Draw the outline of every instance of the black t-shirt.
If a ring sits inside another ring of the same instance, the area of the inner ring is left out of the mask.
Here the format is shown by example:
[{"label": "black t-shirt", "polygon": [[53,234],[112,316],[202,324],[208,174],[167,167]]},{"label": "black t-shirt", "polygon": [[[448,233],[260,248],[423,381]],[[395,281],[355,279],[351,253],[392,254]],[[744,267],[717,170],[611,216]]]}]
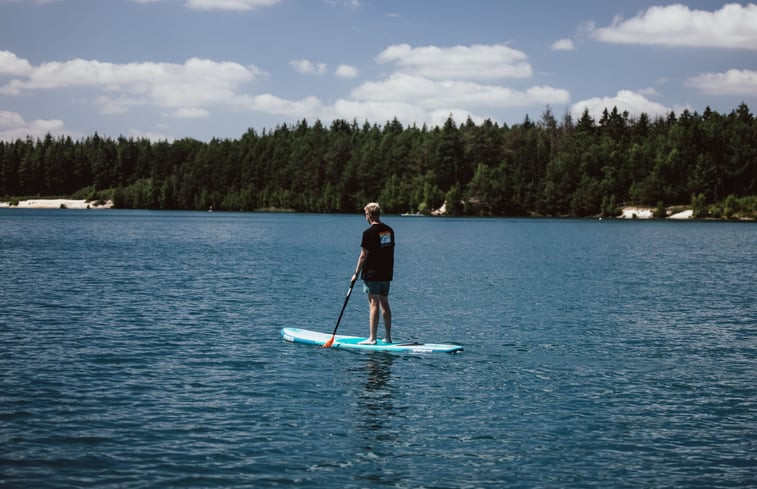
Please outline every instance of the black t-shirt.
[{"label": "black t-shirt", "polygon": [[391,281],[393,278],[393,270],[395,239],[393,229],[384,223],[378,223],[372,225],[363,232],[361,246],[368,251],[368,255],[363,267],[362,274],[363,280],[372,281]]}]

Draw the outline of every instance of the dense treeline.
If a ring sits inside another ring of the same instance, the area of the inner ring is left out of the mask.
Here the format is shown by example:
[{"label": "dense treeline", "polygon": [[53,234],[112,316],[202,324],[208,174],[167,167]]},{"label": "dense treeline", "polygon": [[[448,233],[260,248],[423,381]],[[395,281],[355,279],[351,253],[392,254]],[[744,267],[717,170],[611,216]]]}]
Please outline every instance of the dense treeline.
[{"label": "dense treeline", "polygon": [[396,119],[383,126],[336,120],[327,127],[320,122],[282,125],[261,134],[251,129],[238,140],[212,140],[206,143],[190,139],[157,142],[141,139],[90,137],[76,141],[68,137],[18,140],[0,143],[0,196],[77,195],[81,198],[112,197],[117,207],[163,209],[203,209],[249,210],[276,208],[315,212],[356,212],[366,201],[379,200],[387,212],[428,211],[447,203],[447,213],[486,215],[574,215],[614,214],[621,202],[648,205],[695,203],[701,207],[711,203],[757,195],[757,121],[744,103],[725,116],[707,108],[703,114],[685,112],[653,120],[645,114],[633,119],[616,109],[606,110],[598,121],[585,112],[576,122],[566,113],[559,122],[548,106],[537,123],[528,119],[509,128],[487,120],[477,126],[470,119],[459,126],[451,118],[441,127],[404,127]]}]

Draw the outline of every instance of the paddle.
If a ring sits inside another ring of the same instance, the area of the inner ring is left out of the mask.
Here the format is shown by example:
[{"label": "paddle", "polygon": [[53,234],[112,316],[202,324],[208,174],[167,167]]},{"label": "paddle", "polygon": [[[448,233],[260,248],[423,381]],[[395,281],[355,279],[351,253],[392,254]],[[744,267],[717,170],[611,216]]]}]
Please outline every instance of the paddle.
[{"label": "paddle", "polygon": [[352,280],[346,296],[345,300],[333,331],[332,336],[323,346],[323,348],[330,348],[333,344],[335,340],[335,336],[341,320],[347,304],[350,296],[352,292],[356,280]]}]

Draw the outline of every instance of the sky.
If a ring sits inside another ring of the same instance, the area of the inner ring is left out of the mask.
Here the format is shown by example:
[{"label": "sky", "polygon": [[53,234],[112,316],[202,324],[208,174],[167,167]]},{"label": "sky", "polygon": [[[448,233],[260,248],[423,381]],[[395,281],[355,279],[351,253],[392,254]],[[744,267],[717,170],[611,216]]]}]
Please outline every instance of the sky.
[{"label": "sky", "polygon": [[327,126],[335,119],[382,125],[396,118],[405,126],[442,125],[451,116],[460,125],[470,117],[477,125],[487,119],[506,126],[540,119],[548,108],[559,121],[568,113],[577,119],[586,109],[598,120],[604,108],[627,111],[633,119],[643,112],[654,118],[686,110],[701,113],[708,107],[726,115],[744,101],[753,113],[757,104],[757,4],[691,0],[680,3],[637,0],[0,0],[0,140],[68,136],[78,139],[94,135],[173,141],[177,139],[238,139],[251,128],[259,134],[285,124],[320,121]]}]

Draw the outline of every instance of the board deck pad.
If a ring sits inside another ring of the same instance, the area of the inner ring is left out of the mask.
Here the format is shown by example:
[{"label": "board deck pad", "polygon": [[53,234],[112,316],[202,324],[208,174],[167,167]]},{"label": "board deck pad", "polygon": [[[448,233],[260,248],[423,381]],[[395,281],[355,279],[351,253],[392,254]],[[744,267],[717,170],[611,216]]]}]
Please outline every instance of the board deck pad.
[{"label": "board deck pad", "polygon": [[[462,345],[408,342],[386,343],[380,338],[375,345],[364,345],[358,344],[368,338],[342,335],[336,335],[335,340],[331,348],[336,348],[369,351],[377,351],[401,353],[456,353],[463,350]],[[282,328],[281,335],[284,340],[297,343],[322,346],[331,338],[330,334],[295,328]]]}]

